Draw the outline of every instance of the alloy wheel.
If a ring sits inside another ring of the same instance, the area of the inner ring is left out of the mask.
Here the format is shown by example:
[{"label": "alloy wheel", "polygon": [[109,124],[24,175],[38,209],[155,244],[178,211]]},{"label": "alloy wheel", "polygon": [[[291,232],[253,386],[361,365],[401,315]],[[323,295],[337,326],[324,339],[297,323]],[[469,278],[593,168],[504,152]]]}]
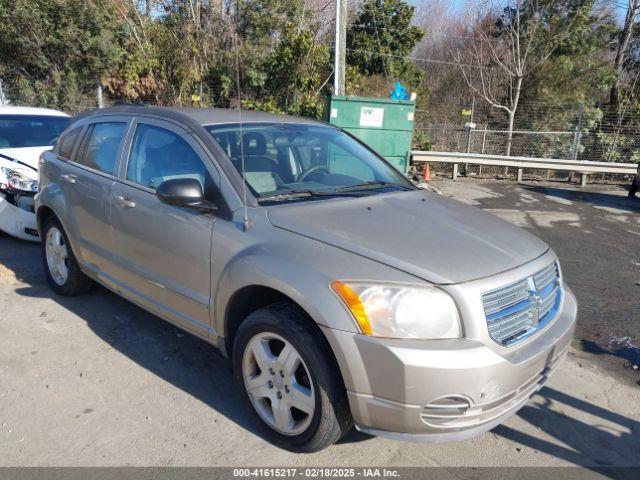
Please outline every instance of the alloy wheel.
[{"label": "alloy wheel", "polygon": [[52,226],[47,232],[45,240],[45,249],[48,268],[52,278],[57,285],[63,286],[67,280],[69,271],[68,258],[68,252],[64,237],[58,228]]},{"label": "alloy wheel", "polygon": [[285,435],[296,435],[305,431],[313,418],[315,407],[315,394],[313,382],[309,371],[303,359],[290,342],[275,333],[265,332],[253,337],[248,343],[243,355],[242,370],[244,384],[252,404],[259,415],[271,428]]}]

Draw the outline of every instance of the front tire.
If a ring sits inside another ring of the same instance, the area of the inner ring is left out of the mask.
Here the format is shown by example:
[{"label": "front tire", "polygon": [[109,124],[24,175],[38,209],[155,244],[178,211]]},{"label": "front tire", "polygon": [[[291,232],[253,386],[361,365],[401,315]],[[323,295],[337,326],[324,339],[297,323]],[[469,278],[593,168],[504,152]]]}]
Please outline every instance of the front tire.
[{"label": "front tire", "polygon": [[50,216],[44,222],[42,231],[43,237],[41,242],[44,271],[50,288],[57,294],[65,296],[74,296],[90,291],[93,282],[81,271],[66,233],[57,218]]},{"label": "front tire", "polygon": [[240,326],[235,338],[233,352],[234,375],[250,414],[260,424],[269,440],[287,450],[299,452],[314,452],[333,444],[352,428],[352,421],[345,389],[335,361],[325,340],[308,322],[299,308],[289,303],[281,302],[253,312]]}]

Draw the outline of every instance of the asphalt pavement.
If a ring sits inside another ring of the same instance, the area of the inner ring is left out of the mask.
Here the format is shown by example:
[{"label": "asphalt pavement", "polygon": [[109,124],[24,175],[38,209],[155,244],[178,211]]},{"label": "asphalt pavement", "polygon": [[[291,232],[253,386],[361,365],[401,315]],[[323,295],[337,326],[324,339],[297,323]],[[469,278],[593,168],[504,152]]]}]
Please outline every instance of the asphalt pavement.
[{"label": "asphalt pavement", "polygon": [[440,192],[487,210],[529,230],[550,243],[560,257],[565,277],[576,293],[580,305],[577,337],[564,364],[529,404],[503,425],[475,439],[445,444],[402,443],[353,432],[331,448],[311,455],[293,454],[268,444],[246,414],[232,380],[230,363],[206,343],[179,330],[100,287],[81,297],[64,298],[53,295],[45,283],[38,246],[0,235],[0,466],[527,466],[583,465],[595,473],[608,466],[640,466],[640,372],[636,370],[640,332],[640,202],[627,199],[621,187],[590,186],[586,190],[560,183],[528,183],[470,180],[452,181],[441,179],[431,182]]}]

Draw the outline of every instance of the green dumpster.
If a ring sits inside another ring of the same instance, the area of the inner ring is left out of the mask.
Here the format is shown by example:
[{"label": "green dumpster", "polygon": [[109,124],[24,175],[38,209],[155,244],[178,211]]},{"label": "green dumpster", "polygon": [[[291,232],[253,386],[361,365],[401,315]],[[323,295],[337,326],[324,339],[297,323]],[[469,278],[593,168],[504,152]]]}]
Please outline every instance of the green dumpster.
[{"label": "green dumpster", "polygon": [[378,98],[371,98],[348,96],[332,96],[329,102],[327,116],[330,123],[346,130],[358,138],[383,157],[402,172],[408,172],[414,124],[415,101],[406,101]]}]

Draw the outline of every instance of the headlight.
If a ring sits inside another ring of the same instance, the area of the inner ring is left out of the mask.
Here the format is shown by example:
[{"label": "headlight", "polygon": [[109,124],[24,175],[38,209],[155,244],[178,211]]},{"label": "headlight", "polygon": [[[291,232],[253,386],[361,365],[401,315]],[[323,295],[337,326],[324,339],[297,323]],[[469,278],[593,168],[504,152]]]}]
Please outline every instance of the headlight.
[{"label": "headlight", "polygon": [[11,190],[17,190],[22,192],[35,193],[38,191],[38,181],[32,179],[13,169],[1,166],[0,171],[2,174],[0,177],[0,189]]},{"label": "headlight", "polygon": [[348,308],[364,334],[379,337],[398,338],[440,339],[461,338],[462,331],[457,308],[452,298],[442,290],[433,286],[414,286],[365,284],[354,282],[345,283],[336,280],[331,286]]}]

